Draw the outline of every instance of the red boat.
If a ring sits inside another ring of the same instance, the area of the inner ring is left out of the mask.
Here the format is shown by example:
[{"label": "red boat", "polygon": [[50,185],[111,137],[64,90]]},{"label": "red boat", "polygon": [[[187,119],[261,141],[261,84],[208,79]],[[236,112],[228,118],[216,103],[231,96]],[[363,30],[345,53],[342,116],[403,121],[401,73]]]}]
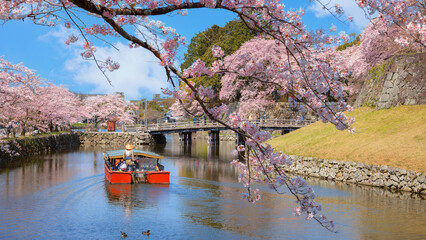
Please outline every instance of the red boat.
[{"label": "red boat", "polygon": [[118,168],[119,163],[123,161],[123,156],[125,149],[109,151],[104,152],[104,159],[105,177],[108,182],[113,184],[118,183],[123,183],[127,184],[136,183],[169,183],[170,179],[170,171],[164,171],[164,166],[160,164],[160,159],[163,159],[164,157],[154,153],[145,151],[137,150],[133,150],[135,159],[135,164],[128,170],[123,171]]}]

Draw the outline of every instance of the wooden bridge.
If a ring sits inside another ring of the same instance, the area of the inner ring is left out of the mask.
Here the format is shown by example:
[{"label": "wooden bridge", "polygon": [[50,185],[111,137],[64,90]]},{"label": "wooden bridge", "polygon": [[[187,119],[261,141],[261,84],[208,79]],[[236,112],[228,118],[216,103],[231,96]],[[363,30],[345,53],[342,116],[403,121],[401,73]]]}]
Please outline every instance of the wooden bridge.
[{"label": "wooden bridge", "polygon": [[[145,125],[138,125],[126,126],[126,131],[147,132],[155,138],[164,138],[164,134],[179,133],[181,140],[185,143],[190,143],[192,134],[193,132],[202,131],[208,131],[209,135],[209,141],[212,143],[219,143],[219,134],[220,130],[227,130],[224,126],[216,122],[207,120],[205,121],[180,121],[164,123],[156,123]],[[284,134],[315,122],[315,120],[305,120],[299,121],[284,119],[264,119],[260,120],[242,120],[244,121],[253,123],[259,126],[263,130],[281,130],[282,134]]]}]

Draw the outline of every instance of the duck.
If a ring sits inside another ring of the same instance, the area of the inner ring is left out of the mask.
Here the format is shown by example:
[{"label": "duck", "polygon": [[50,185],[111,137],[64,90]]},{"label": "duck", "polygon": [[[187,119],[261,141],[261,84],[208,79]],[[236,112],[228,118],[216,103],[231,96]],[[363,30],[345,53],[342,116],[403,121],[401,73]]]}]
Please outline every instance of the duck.
[{"label": "duck", "polygon": [[145,235],[149,236],[150,234],[150,230],[148,230],[141,233],[144,235]]},{"label": "duck", "polygon": [[120,230],[121,236],[121,238],[126,238],[128,236],[125,232],[121,232]]}]

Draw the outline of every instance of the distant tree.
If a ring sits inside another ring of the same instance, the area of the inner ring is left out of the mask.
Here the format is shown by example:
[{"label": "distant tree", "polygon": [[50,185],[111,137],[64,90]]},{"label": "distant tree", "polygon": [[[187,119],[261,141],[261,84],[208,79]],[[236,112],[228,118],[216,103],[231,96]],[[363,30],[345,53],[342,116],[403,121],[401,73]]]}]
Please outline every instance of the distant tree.
[{"label": "distant tree", "polygon": [[[297,102],[305,102],[307,107],[319,113],[328,106],[315,98],[310,97],[320,94],[336,105],[335,108],[345,112],[347,107],[342,90],[344,78],[339,78],[339,74],[343,70],[342,63],[342,58],[335,54],[335,50],[323,51],[319,52],[314,49],[308,49],[305,51],[318,61],[312,65],[314,70],[306,69],[303,73],[298,66],[292,68],[288,61],[289,57],[288,52],[283,44],[277,44],[274,40],[257,37],[241,45],[240,49],[233,54],[225,57],[223,61],[228,71],[222,78],[222,88],[220,92],[220,99],[224,101],[238,101],[240,104],[239,115],[246,117],[251,114],[266,110],[265,107],[275,104],[278,100],[278,96],[287,97],[287,100],[292,108],[296,108],[301,113],[308,110]],[[336,67],[331,71],[322,75],[313,74],[315,69],[329,69],[329,63],[333,63]],[[325,116],[319,116],[325,121],[329,121],[336,125],[337,128],[344,128],[344,123],[339,123],[339,119],[329,119]],[[332,84],[326,81],[330,78],[337,78]],[[301,78],[305,73],[307,81]]]},{"label": "distant tree", "polygon": [[86,108],[90,119],[95,123],[95,128],[97,128],[98,124],[102,122],[106,122],[111,119],[117,120],[121,122],[130,123],[134,123],[134,115],[133,113],[134,105],[124,100],[120,95],[114,94],[106,94],[108,95],[89,96],[85,101]]},{"label": "distant tree", "polygon": [[13,64],[0,57],[0,124],[8,127],[8,129],[17,128],[19,125],[19,120],[26,115],[25,106],[28,106],[32,102],[35,95],[35,89],[39,86],[42,81],[35,73],[21,64]]},{"label": "distant tree", "polygon": [[158,120],[164,117],[165,114],[170,108],[175,101],[175,99],[173,98],[164,98],[160,100],[153,100],[148,102],[146,116],[145,118],[142,113],[142,118],[147,119],[151,121],[154,120]]},{"label": "distant tree", "polygon": [[[251,39],[255,36],[255,32],[246,27],[246,25],[240,20],[229,21],[223,28],[215,25],[204,31],[199,33],[194,37],[192,38],[187,51],[184,56],[184,62],[181,66],[181,69],[185,69],[191,66],[198,59],[202,60],[209,68],[216,59],[212,53],[212,49],[215,45],[221,47],[225,54],[225,55],[229,55],[238,50],[243,43]],[[197,86],[212,87],[214,91],[219,92],[221,87],[221,74],[217,74],[211,77],[203,76],[192,79]]]},{"label": "distant tree", "polygon": [[21,129],[21,135],[25,135],[26,131],[31,128],[36,128],[41,131],[45,131],[49,129],[52,131],[58,127],[63,127],[67,126],[71,123],[80,120],[82,115],[86,114],[79,99],[65,88],[47,83],[32,71],[20,64],[13,64],[0,57],[0,124],[4,125],[13,130]]},{"label": "distant tree", "polygon": [[[352,42],[353,44],[342,45],[342,47],[336,49],[338,50],[343,49],[335,54],[340,54],[346,61],[343,62],[348,70],[351,72],[352,76],[356,78],[364,75],[373,67],[382,63],[396,54],[401,54],[411,52],[420,52],[425,51],[424,44],[414,41],[408,41],[401,43],[401,39],[407,34],[405,30],[396,24],[389,24],[378,17],[371,21],[360,35]],[[342,49],[344,45],[346,47]]]},{"label": "distant tree", "polygon": [[68,90],[60,86],[56,86],[51,84],[45,87],[41,87],[37,89],[37,94],[33,106],[33,112],[32,117],[33,125],[41,127],[44,129],[48,128],[52,132],[58,129],[58,127],[65,127],[72,123],[79,121],[85,116],[87,115],[86,109],[79,98]]}]

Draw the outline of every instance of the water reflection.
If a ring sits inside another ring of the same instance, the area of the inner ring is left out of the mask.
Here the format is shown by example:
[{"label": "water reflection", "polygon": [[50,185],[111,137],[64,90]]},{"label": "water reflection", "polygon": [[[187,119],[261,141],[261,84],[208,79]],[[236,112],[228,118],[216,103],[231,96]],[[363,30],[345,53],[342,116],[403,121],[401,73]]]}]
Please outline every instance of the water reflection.
[{"label": "water reflection", "polygon": [[[426,231],[423,227],[419,232],[419,220],[422,222],[426,220],[426,203],[418,194],[403,193],[397,192],[393,193],[384,189],[365,186],[358,186],[315,179],[309,179],[309,184],[322,187],[318,194],[321,196],[320,200],[324,202],[336,213],[339,218],[351,220],[355,224],[359,230],[360,239],[373,239],[377,236],[386,236],[390,239],[420,239],[426,237]],[[338,197],[332,195],[330,189],[339,189],[343,194],[339,194]]]},{"label": "water reflection", "polygon": [[335,220],[339,233],[335,234],[326,231],[316,223],[292,216],[294,200],[290,195],[278,195],[262,186],[258,186],[265,191],[261,201],[254,205],[241,200],[241,194],[244,190],[237,180],[238,172],[228,164],[232,158],[229,154],[234,147],[232,142],[221,142],[219,146],[209,146],[206,140],[198,140],[190,147],[184,147],[178,141],[169,140],[167,145],[137,146],[142,150],[154,151],[165,156],[162,163],[171,173],[171,183],[167,185],[138,184],[134,185],[112,185],[104,180],[102,150],[116,149],[123,146],[97,147],[86,147],[79,150],[45,156],[30,163],[4,169],[0,176],[0,239],[103,239],[120,238],[120,230],[129,234],[129,239],[140,239],[142,230],[151,229],[151,239],[345,239],[425,239],[426,209],[425,200],[414,198],[407,194],[392,193],[382,189],[350,185],[315,179],[307,179],[317,194],[327,216]]},{"label": "water reflection", "polygon": [[120,184],[110,184],[105,181],[105,188],[109,203],[113,205],[120,206],[125,214],[126,218],[131,218],[135,209],[148,209],[157,207],[159,202],[167,198],[169,185],[150,185],[144,186],[140,185]]}]

